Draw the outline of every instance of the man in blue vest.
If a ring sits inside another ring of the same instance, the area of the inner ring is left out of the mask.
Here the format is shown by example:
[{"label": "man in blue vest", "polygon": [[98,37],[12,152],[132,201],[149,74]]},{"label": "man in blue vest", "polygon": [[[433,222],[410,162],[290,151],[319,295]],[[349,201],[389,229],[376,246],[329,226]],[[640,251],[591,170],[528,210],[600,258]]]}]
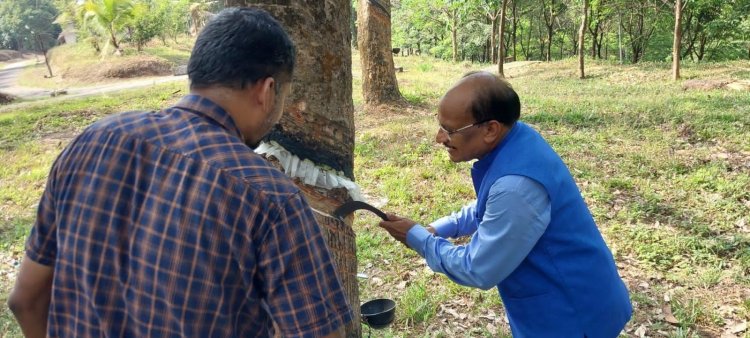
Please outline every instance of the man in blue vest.
[{"label": "man in blue vest", "polygon": [[[490,73],[478,72],[468,74],[446,93],[439,104],[437,141],[445,146],[453,162],[476,160],[471,172],[477,200],[449,216],[439,219],[426,228],[408,219],[389,214],[389,220],[380,223],[391,235],[423,256],[431,269],[462,285],[486,289],[496,286],[503,301],[514,337],[617,337],[631,317],[632,309],[627,290],[619,275],[612,255],[605,243],[567,167],[551,147],[534,129],[519,121],[520,103],[518,96],[507,82]],[[467,245],[455,245],[445,239],[472,235]]]}]

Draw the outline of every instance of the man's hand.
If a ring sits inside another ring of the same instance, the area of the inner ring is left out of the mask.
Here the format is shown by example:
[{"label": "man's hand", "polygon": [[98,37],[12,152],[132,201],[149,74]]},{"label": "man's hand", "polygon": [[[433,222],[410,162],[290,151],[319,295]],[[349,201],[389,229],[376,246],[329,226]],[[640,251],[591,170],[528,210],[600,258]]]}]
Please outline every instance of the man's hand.
[{"label": "man's hand", "polygon": [[393,214],[387,213],[388,219],[380,222],[379,226],[385,229],[393,238],[406,245],[406,236],[408,232],[411,228],[417,224],[417,223],[409,219],[398,216]]}]

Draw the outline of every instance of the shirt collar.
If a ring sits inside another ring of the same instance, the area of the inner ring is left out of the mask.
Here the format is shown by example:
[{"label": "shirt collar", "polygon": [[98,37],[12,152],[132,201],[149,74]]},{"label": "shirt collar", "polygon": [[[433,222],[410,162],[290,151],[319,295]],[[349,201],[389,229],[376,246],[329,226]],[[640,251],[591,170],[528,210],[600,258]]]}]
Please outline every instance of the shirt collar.
[{"label": "shirt collar", "polygon": [[500,151],[505,145],[518,131],[518,126],[519,122],[515,122],[508,133],[504,137],[502,141],[491,151],[483,157],[474,163],[473,168],[476,171],[483,173],[487,170],[494,161]]},{"label": "shirt collar", "polygon": [[225,129],[231,134],[240,138],[244,139],[239,129],[228,112],[208,98],[194,94],[189,94],[180,99],[173,107],[188,110],[197,114],[208,118],[214,121]]}]

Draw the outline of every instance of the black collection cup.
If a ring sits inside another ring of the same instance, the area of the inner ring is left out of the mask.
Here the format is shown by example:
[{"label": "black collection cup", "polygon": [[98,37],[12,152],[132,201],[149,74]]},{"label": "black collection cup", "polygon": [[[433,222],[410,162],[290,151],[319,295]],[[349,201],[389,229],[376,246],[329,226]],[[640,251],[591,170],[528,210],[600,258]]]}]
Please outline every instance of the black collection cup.
[{"label": "black collection cup", "polygon": [[362,321],[372,329],[381,329],[389,326],[393,321],[395,317],[395,311],[396,303],[390,299],[375,299],[364,303],[360,306]]}]

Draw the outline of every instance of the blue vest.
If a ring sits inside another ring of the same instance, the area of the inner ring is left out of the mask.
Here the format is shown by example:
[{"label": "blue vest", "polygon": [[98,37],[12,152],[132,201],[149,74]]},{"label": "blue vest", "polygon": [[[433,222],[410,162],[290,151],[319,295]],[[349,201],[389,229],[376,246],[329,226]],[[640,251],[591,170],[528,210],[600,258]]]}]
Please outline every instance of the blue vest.
[{"label": "blue vest", "polygon": [[509,276],[498,284],[498,289],[507,313],[514,337],[573,337],[606,338],[617,337],[631,317],[632,309],[627,290],[619,275],[612,255],[605,243],[567,167],[546,141],[535,130],[518,121],[501,143],[490,153],[473,165],[472,177],[477,197],[477,218],[480,222],[485,212],[490,187],[500,177],[508,175],[522,175],[539,182],[547,190],[551,204],[551,221],[546,230],[529,254]]}]

